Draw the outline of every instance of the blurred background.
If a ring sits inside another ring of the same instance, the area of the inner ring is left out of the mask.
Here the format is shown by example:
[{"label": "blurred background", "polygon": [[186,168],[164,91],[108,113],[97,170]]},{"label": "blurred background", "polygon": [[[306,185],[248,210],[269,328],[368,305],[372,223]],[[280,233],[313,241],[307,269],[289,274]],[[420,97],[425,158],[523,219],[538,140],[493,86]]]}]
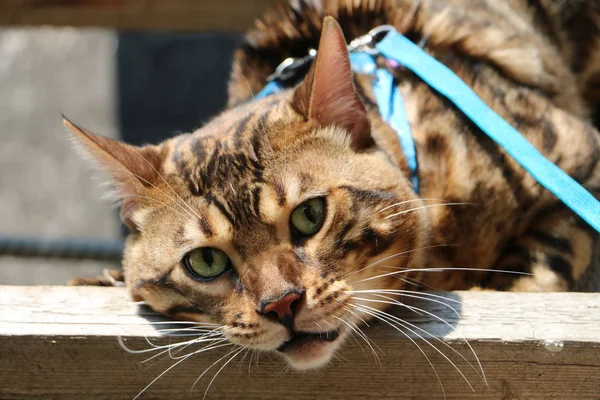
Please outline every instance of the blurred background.
[{"label": "blurred background", "polygon": [[[63,284],[73,276],[100,275],[104,268],[119,268],[118,254],[122,232],[116,211],[109,201],[101,200],[104,190],[100,176],[73,150],[61,121],[61,113],[92,132],[137,144],[158,142],[168,136],[195,129],[224,106],[226,99],[225,89],[233,51],[240,38],[240,34],[212,33],[197,34],[116,32],[108,29],[54,28],[5,28],[0,29],[0,247],[13,247],[25,257],[0,256],[0,284]],[[73,247],[102,261],[50,257],[51,253],[67,252]],[[31,245],[53,247],[45,257],[27,256]],[[44,239],[41,243],[31,243],[32,239]]]}]

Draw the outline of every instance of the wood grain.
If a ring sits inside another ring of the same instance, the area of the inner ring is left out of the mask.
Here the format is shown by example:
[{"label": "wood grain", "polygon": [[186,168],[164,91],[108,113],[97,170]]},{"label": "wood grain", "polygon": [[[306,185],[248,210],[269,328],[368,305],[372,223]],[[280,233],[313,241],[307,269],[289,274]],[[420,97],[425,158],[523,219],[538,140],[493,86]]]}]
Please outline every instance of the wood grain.
[{"label": "wood grain", "polygon": [[128,30],[204,31],[209,30],[242,31],[251,27],[255,19],[262,14],[269,5],[273,4],[276,0],[104,0],[1,0],[0,5],[0,25],[25,25],[29,26],[50,25],[88,27],[104,27]]},{"label": "wood grain", "polygon": [[[442,386],[448,399],[600,399],[600,295],[578,293],[528,294],[472,292],[447,293],[440,301],[453,307],[458,315],[449,306],[439,303],[413,303],[448,322],[444,323],[428,314],[417,315],[397,310],[396,314],[417,327],[410,328],[416,333],[428,332],[430,345],[420,339],[414,339],[423,352],[404,334],[382,324],[364,330],[378,347],[379,366],[365,344],[350,340],[340,352],[340,358],[322,371],[305,373],[286,371],[279,359],[265,355],[247,355],[239,367],[243,353],[222,370],[208,392],[206,399],[353,399],[366,398],[389,399],[443,399]],[[153,353],[135,355],[126,353],[119,345],[117,337],[122,336],[128,346],[138,349],[150,348],[146,337],[154,343],[165,344],[182,339],[162,337],[151,323],[163,320],[150,311],[132,304],[123,288],[21,287],[0,286],[0,399],[131,399],[158,375],[176,362],[167,356],[141,363]],[[214,362],[227,353],[228,347],[190,358],[175,367],[147,390],[140,399],[201,399],[210,380],[222,364],[213,367],[191,391],[194,380]],[[467,339],[477,354],[487,378],[488,385],[476,374],[477,364],[463,337]],[[437,348],[453,361],[473,387],[472,392],[465,380],[432,346]],[[440,379],[440,383],[423,353],[431,360]],[[465,361],[447,346],[464,356]]]}]

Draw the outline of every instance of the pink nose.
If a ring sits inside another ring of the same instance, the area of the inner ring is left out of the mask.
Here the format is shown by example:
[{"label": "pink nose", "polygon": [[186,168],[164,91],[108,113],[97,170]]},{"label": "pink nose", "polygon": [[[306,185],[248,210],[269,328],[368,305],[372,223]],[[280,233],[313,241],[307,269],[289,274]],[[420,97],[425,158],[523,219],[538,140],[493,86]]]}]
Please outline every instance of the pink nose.
[{"label": "pink nose", "polygon": [[265,305],[262,311],[263,314],[267,314],[273,312],[277,314],[279,320],[284,320],[286,316],[293,316],[292,305],[296,300],[300,298],[301,294],[293,292],[285,295],[279,299],[268,303]]}]

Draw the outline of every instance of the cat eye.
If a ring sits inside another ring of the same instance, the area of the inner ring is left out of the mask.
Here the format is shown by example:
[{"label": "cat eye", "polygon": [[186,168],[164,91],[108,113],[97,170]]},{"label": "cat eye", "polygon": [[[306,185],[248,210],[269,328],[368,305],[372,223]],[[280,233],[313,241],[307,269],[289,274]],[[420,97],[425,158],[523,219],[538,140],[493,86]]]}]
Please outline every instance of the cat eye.
[{"label": "cat eye", "polygon": [[183,262],[185,267],[190,274],[201,279],[213,279],[220,275],[230,268],[230,261],[228,256],[223,252],[215,248],[205,247],[193,250],[185,255]]},{"label": "cat eye", "polygon": [[293,212],[291,216],[291,226],[293,231],[302,236],[310,236],[315,234],[322,227],[325,217],[326,206],[324,198],[320,197],[318,198],[314,198],[306,201],[297,207]]}]

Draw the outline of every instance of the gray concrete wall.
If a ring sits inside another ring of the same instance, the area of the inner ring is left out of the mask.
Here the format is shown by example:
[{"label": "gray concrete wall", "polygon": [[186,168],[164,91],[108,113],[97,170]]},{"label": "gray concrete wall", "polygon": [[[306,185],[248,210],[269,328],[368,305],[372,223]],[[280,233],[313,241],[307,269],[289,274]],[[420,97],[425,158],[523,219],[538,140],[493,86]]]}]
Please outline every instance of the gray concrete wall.
[{"label": "gray concrete wall", "polygon": [[[118,43],[116,34],[110,31],[42,28],[38,29],[0,29],[0,234],[54,238],[67,237],[113,239],[119,236],[119,224],[110,204],[101,200],[103,189],[91,179],[92,170],[73,150],[61,123],[61,112],[92,130],[114,138],[117,134],[115,57]],[[33,284],[64,283],[70,276],[94,274],[114,265],[109,263],[52,261],[6,257],[0,257],[0,284]]]}]

